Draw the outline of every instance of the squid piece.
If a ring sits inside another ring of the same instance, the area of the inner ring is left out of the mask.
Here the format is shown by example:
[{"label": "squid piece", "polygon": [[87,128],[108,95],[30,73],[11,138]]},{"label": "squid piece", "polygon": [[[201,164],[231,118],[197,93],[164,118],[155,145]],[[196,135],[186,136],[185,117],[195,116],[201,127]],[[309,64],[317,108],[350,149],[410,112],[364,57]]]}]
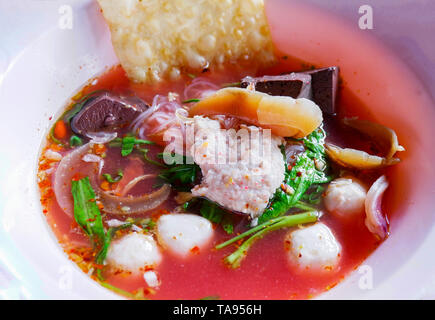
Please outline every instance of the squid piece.
[{"label": "squid piece", "polygon": [[353,168],[361,170],[375,169],[380,168],[398,163],[400,160],[396,158],[392,158],[388,159],[382,157],[371,155],[366,152],[359,150],[348,148],[342,148],[335,145],[329,143],[325,143],[325,150],[327,154],[331,160],[344,167]]},{"label": "squid piece", "polygon": [[390,159],[394,156],[396,152],[406,150],[401,146],[399,145],[397,136],[394,130],[380,124],[373,122],[365,120],[361,120],[354,118],[347,118],[343,119],[343,123],[357,130],[373,139],[381,148],[385,155],[384,155],[386,159]]},{"label": "squid piece", "polygon": [[196,103],[189,111],[190,116],[201,115],[211,116],[214,115],[225,115],[238,118],[248,123],[272,130],[272,133],[278,136],[285,137],[303,138],[319,127],[323,120],[321,109],[312,101],[304,98],[296,99],[286,96],[271,96],[267,94],[246,89],[238,88],[225,88],[219,90],[210,96]]},{"label": "squid piece", "polygon": [[401,160],[393,157],[397,152],[406,150],[401,146],[399,145],[396,133],[391,129],[382,125],[366,120],[359,120],[355,118],[348,119],[343,119],[343,123],[359,131],[374,140],[380,146],[383,156],[379,156],[371,155],[363,151],[350,148],[344,148],[328,143],[325,144],[325,148],[328,155],[333,161],[344,167],[353,168],[362,170],[367,169],[375,169],[396,164]]},{"label": "squid piece", "polygon": [[388,221],[386,217],[381,210],[381,203],[383,194],[387,188],[389,184],[384,175],[376,180],[370,188],[367,194],[365,202],[365,207],[366,215],[365,224],[369,230],[371,232],[378,236],[382,240],[388,236]]}]

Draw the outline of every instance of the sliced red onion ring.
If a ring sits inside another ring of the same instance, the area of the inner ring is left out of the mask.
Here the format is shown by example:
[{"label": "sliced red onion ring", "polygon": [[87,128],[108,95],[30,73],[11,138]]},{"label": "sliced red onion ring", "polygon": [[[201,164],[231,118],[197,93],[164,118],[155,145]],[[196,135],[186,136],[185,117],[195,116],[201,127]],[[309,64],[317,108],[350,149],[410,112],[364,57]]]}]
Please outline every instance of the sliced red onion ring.
[{"label": "sliced red onion ring", "polygon": [[[87,143],[71,152],[62,159],[54,175],[53,187],[57,202],[62,210],[71,217],[74,213],[73,198],[71,192],[71,181],[74,175],[79,172],[85,176],[89,176],[93,189],[98,195],[104,207],[104,212],[115,214],[132,214],[145,212],[154,209],[163,203],[168,198],[171,188],[167,183],[157,190],[151,193],[137,197],[121,196],[117,196],[101,190],[98,183],[98,177],[95,170],[95,162],[102,162],[96,161],[98,156],[94,155],[88,153],[93,143]],[[81,161],[83,160],[88,160],[91,162]]]},{"label": "sliced red onion ring", "polygon": [[61,209],[70,216],[72,216],[74,212],[73,203],[73,198],[71,192],[71,181],[74,175],[78,172],[91,172],[96,165],[81,161],[82,157],[86,155],[90,151],[91,144],[88,143],[76,149],[75,149],[64,157],[60,162],[53,179],[53,189],[58,203]]},{"label": "sliced red onion ring", "polygon": [[365,224],[369,230],[371,232],[378,236],[381,239],[385,239],[388,235],[388,221],[385,215],[383,215],[381,209],[381,205],[382,197],[384,192],[387,188],[389,184],[384,175],[375,181],[368,191],[367,196],[365,202],[365,207],[366,215]]},{"label": "sliced red onion ring", "polygon": [[203,98],[213,93],[220,88],[219,87],[219,86],[202,77],[196,77],[184,90],[184,99],[201,98]]},{"label": "sliced red onion ring", "polygon": [[148,135],[153,135],[157,133],[161,132],[172,126],[176,125],[177,118],[174,115],[178,109],[182,108],[181,104],[169,96],[156,95],[150,108],[139,115],[132,123],[130,127],[134,132],[138,132],[140,139],[146,139]]},{"label": "sliced red onion ring", "polygon": [[296,161],[297,160],[297,156],[305,151],[305,149],[303,145],[299,144],[287,144],[285,147],[285,153],[288,164],[289,164],[293,165]]},{"label": "sliced red onion ring", "polygon": [[146,174],[137,177],[128,182],[128,183],[123,189],[121,192],[121,196],[125,196],[137,183],[145,179],[152,178],[156,177],[158,175],[154,174]]},{"label": "sliced red onion ring", "polygon": [[155,95],[153,99],[152,104],[147,110],[143,112],[131,123],[130,128],[132,128],[132,131],[136,132],[140,126],[141,126],[145,119],[146,119],[160,108],[162,104],[168,100],[166,96],[160,95]]},{"label": "sliced red onion ring", "polygon": [[102,170],[104,166],[104,161],[100,156],[93,154],[86,153],[82,158],[83,161],[87,162],[91,162],[98,163],[99,165],[98,174],[101,175]]},{"label": "sliced red onion ring", "polygon": [[90,143],[102,144],[107,143],[113,140],[117,137],[117,133],[115,132],[106,132],[100,131],[102,132],[87,133],[87,137],[91,139]]},{"label": "sliced red onion ring", "polygon": [[200,93],[199,97],[200,99],[204,99],[214,94],[217,90],[218,89],[214,90],[209,89],[211,90],[205,90]]},{"label": "sliced red onion ring", "polygon": [[140,213],[146,212],[156,208],[164,202],[168,197],[172,188],[168,184],[164,184],[164,185],[155,191],[149,194],[143,195],[138,197],[118,196],[103,191],[96,186],[94,188],[98,193],[101,201],[104,207],[104,211],[108,213],[124,215]]}]

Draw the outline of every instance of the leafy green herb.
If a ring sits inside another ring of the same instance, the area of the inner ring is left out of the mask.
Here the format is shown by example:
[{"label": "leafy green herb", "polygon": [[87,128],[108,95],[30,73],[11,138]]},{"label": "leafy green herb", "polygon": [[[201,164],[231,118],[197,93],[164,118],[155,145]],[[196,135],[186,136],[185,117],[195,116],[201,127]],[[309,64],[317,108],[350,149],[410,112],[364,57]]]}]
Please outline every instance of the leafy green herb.
[{"label": "leafy green herb", "polygon": [[218,205],[212,202],[208,201],[203,201],[202,206],[201,204],[200,212],[203,217],[214,223],[218,224],[222,221],[223,212]]},{"label": "leafy green herb", "polygon": [[92,99],[92,96],[96,93],[102,92],[104,90],[96,90],[94,91],[89,93],[82,97],[79,101],[74,104],[72,108],[65,113],[62,117],[62,118],[65,122],[70,123],[71,119],[79,112],[80,112],[84,105],[91,99]]},{"label": "leafy green herb", "polygon": [[109,183],[113,183],[118,182],[123,178],[123,172],[119,169],[117,172],[117,176],[114,178],[112,178],[111,174],[106,173],[102,175]]},{"label": "leafy green herb", "polygon": [[143,229],[149,231],[153,229],[156,225],[156,224],[157,223],[150,218],[144,218],[139,221],[139,223]]},{"label": "leafy green herb", "polygon": [[158,166],[167,168],[166,167],[166,165],[162,163],[156,161],[152,159],[148,156],[149,149],[143,148],[138,148],[137,150],[141,152],[143,156],[145,161],[149,163]]},{"label": "leafy green herb", "polygon": [[99,246],[103,244],[105,239],[105,232],[100,211],[96,203],[95,194],[88,177],[71,182],[71,189],[74,201],[74,216],[75,220],[83,230],[91,239],[96,246]]},{"label": "leafy green herb", "polygon": [[82,139],[75,135],[72,135],[70,138],[70,146],[81,146],[83,144]]},{"label": "leafy green herb", "polygon": [[220,224],[224,230],[229,234],[232,234],[234,231],[234,227],[233,223],[232,214],[215,203],[207,199],[203,198],[194,198],[186,202],[182,206],[185,211],[189,211],[199,209],[200,214],[205,218],[212,222],[216,224]]},{"label": "leafy green herb", "polygon": [[72,108],[65,114],[63,118],[65,122],[70,123],[71,120],[76,114],[80,112],[84,105],[86,101],[82,101],[84,102],[79,102],[74,104]]},{"label": "leafy green herb", "polygon": [[215,203],[205,199],[201,199],[202,201],[200,212],[202,216],[210,221],[221,225],[228,234],[232,234],[234,232],[234,228],[231,216],[227,211],[223,209]]},{"label": "leafy green herb", "polygon": [[227,213],[228,214],[224,214],[222,219],[220,223],[222,227],[227,234],[233,234],[234,232],[234,225],[231,214]]},{"label": "leafy green herb", "polygon": [[188,211],[190,206],[191,202],[197,199],[198,198],[193,198],[192,200],[188,201],[183,204],[182,205],[183,210]]},{"label": "leafy green herb", "polygon": [[200,171],[200,167],[192,161],[188,161],[187,157],[183,155],[183,163],[179,164],[175,164],[167,165],[167,169],[163,170],[159,175],[159,177],[167,182],[172,185],[172,187],[179,191],[190,191],[194,186],[196,181],[199,176]]},{"label": "leafy green herb", "polygon": [[113,237],[117,231],[128,228],[132,226],[132,223],[126,223],[122,225],[117,227],[111,228],[109,228],[105,235],[104,242],[100,250],[97,254],[95,260],[96,263],[102,265],[107,255],[108,250]]},{"label": "leafy green herb", "polygon": [[109,147],[122,147],[122,138],[117,137],[117,138],[114,139],[108,143]]},{"label": "leafy green herb", "polygon": [[[321,197],[325,189],[325,187],[319,184],[315,184],[310,187],[310,188],[301,198],[301,200],[303,200],[309,203],[310,204],[319,204],[321,199]],[[312,189],[311,191],[310,193],[310,189]]]},{"label": "leafy green herb", "polygon": [[135,135],[129,134],[122,138],[118,138],[120,137],[114,139],[108,143],[109,147],[122,147],[121,153],[124,157],[125,156],[129,155],[133,150],[136,145],[141,145],[145,144],[150,145],[154,144],[154,142],[148,140],[136,139]]},{"label": "leafy green herb", "polygon": [[[130,227],[131,227],[132,223],[127,223],[115,228],[111,228],[106,232],[105,232],[100,211],[95,201],[95,194],[88,177],[72,182],[71,189],[74,201],[74,216],[75,220],[92,241],[95,248],[98,248],[99,250],[95,258],[95,263],[102,265],[105,259],[112,239],[116,231]],[[102,281],[101,269],[97,269],[96,273],[98,278]]]},{"label": "leafy green herb", "polygon": [[187,103],[198,102],[201,100],[199,99],[187,99],[189,100],[185,100],[181,103]]},{"label": "leafy green herb", "polygon": [[155,143],[147,140],[137,139],[133,136],[127,136],[122,139],[122,147],[121,154],[122,156],[126,156],[130,154],[132,152],[135,145],[147,144],[150,145]]},{"label": "leafy green herb", "polygon": [[220,86],[223,88],[230,87],[239,87],[241,84],[241,82],[234,82],[230,83],[224,83]]},{"label": "leafy green herb", "polygon": [[309,205],[301,201],[299,201],[294,205],[294,209],[295,208],[305,211],[314,211],[318,210],[316,208]]},{"label": "leafy green herb", "polygon": [[[178,156],[182,161],[181,165],[175,163],[167,166],[168,168],[160,173],[159,177],[172,185],[172,187],[179,191],[189,192],[194,186],[198,179],[200,171],[200,168],[197,164],[193,163],[193,159],[183,156],[175,154],[171,156]],[[232,218],[230,213],[213,202],[203,198],[193,198],[193,199],[183,204],[183,209],[187,211],[193,209],[194,207],[198,208],[201,215],[213,223],[220,224],[228,234],[232,234],[234,230]],[[163,158],[164,154],[160,153],[158,157]]]},{"label": "leafy green herb", "polygon": [[193,79],[196,78],[196,75],[195,75],[191,73],[187,73],[187,77],[188,76]]},{"label": "leafy green herb", "polygon": [[211,296],[207,296],[199,299],[200,300],[219,300],[220,298],[220,296],[216,295],[209,295]]},{"label": "leafy green herb", "polygon": [[166,165],[167,166],[171,166],[177,164],[193,164],[194,162],[192,157],[189,157],[172,152],[171,153],[165,152],[161,152],[156,155],[158,159],[163,159]]},{"label": "leafy green herb", "polygon": [[226,263],[233,268],[239,267],[242,261],[246,256],[249,249],[256,240],[262,238],[266,234],[272,231],[288,227],[292,227],[301,224],[309,223],[317,221],[318,217],[316,213],[317,212],[309,211],[308,212],[280,217],[269,220],[264,223],[253,228],[227,241],[216,246],[216,249],[221,249],[252,234],[254,234],[245,241],[231,254],[224,259],[225,263]]},{"label": "leafy green herb", "polygon": [[286,166],[285,179],[284,178],[283,188],[278,188],[271,200],[267,208],[259,218],[258,223],[263,223],[269,220],[283,215],[291,208],[295,206],[311,185],[316,184],[321,184],[329,182],[332,178],[325,173],[327,168],[326,161],[326,156],[324,148],[325,133],[321,127],[319,128],[306,137],[296,141],[301,142],[305,145],[306,150],[298,156],[294,166],[290,168]]}]

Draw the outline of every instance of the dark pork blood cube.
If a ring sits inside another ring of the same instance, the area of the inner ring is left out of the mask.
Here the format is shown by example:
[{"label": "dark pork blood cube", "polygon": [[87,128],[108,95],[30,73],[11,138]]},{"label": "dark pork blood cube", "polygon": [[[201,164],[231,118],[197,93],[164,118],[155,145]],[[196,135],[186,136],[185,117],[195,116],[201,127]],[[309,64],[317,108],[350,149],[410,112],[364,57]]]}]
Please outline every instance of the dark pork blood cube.
[{"label": "dark pork blood cube", "polygon": [[311,75],[312,100],[326,113],[331,114],[337,113],[336,112],[335,104],[338,85],[338,75],[339,69],[336,65],[332,67],[325,68],[304,72],[305,73]]},{"label": "dark pork blood cube", "polygon": [[242,79],[241,86],[243,89],[248,87],[257,91],[269,94],[275,96],[289,96],[295,98],[311,98],[311,88],[310,84],[311,80],[311,76],[303,73],[292,73],[290,74],[275,76],[266,76],[254,78],[250,77],[246,77]]},{"label": "dark pork blood cube", "polygon": [[136,97],[127,97],[115,95],[108,92],[104,92],[97,96],[93,96],[87,100],[83,107],[71,120],[71,127],[72,131],[79,135],[86,136],[87,133],[92,133],[102,131],[109,131],[130,124],[137,116],[149,107],[140,99]]},{"label": "dark pork blood cube", "polygon": [[253,78],[251,77],[245,77],[241,82],[241,88],[248,88],[271,95],[285,96],[289,96],[293,98],[306,98],[314,101],[326,114],[332,114],[336,113],[335,104],[338,81],[338,74],[339,68],[335,66],[332,67],[318,69],[302,72],[297,72],[274,76],[266,76]]}]

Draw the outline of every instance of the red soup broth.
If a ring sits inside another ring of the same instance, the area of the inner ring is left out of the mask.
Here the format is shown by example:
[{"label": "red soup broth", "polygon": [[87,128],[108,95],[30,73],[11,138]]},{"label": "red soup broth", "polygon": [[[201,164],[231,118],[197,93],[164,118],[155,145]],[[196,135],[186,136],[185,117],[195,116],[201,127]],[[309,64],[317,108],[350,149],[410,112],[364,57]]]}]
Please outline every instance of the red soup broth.
[{"label": "red soup broth", "polygon": [[[350,272],[358,267],[367,256],[378,246],[379,242],[366,228],[363,215],[351,220],[343,220],[326,213],[320,220],[329,226],[342,246],[340,261],[337,267],[330,271],[317,272],[300,269],[288,262],[284,242],[284,238],[289,229],[272,232],[256,242],[251,248],[238,269],[231,269],[223,263],[223,258],[234,250],[234,246],[215,251],[214,246],[232,237],[219,226],[215,228],[214,237],[207,247],[202,249],[186,258],[181,258],[163,250],[163,261],[156,268],[161,284],[157,289],[149,290],[141,274],[135,275],[124,272],[107,274],[107,283],[129,292],[145,292],[147,298],[156,299],[198,299],[209,296],[217,296],[222,299],[303,299],[310,298],[335,286]],[[93,259],[90,242],[83,234],[73,218],[64,213],[57,203],[51,188],[51,173],[40,181],[41,199],[46,217],[55,234],[71,259],[77,263],[85,272],[89,272],[89,264]],[[165,94],[171,91],[182,95],[185,86],[192,80],[187,76],[179,81],[152,86],[130,83],[122,67],[116,66],[95,79],[83,88],[76,99],[90,92],[103,89],[118,93],[136,94],[150,104],[155,94]],[[363,138],[354,133],[348,135],[335,118],[325,119],[325,126],[327,133],[333,141],[369,150],[371,146],[367,144]],[[242,77],[251,73],[249,69],[231,67],[223,70],[207,71],[200,75],[218,84],[236,82]],[[267,70],[263,70],[257,74],[278,74],[284,72],[306,69],[308,65],[280,54],[281,58],[277,66]],[[359,101],[338,96],[338,110],[344,110],[351,104],[351,115],[365,116],[364,105]],[[154,217],[171,212],[176,205],[171,194],[170,199],[157,209],[141,215]],[[145,163],[143,168],[136,172],[132,169],[131,176],[159,172],[155,166]],[[148,181],[135,188],[137,194],[149,192],[152,187],[152,181]],[[240,220],[235,226],[235,233],[246,231],[247,219]],[[361,177],[368,185],[382,173],[378,172],[372,175],[364,173]],[[49,139],[46,148],[57,148],[62,155],[68,152],[52,144]],[[47,168],[48,160],[41,157],[40,172]],[[109,151],[106,157],[119,161],[120,156]],[[159,146],[152,147],[150,157],[161,151]],[[123,220],[118,215],[112,217]],[[110,171],[110,166],[104,169]]]}]

